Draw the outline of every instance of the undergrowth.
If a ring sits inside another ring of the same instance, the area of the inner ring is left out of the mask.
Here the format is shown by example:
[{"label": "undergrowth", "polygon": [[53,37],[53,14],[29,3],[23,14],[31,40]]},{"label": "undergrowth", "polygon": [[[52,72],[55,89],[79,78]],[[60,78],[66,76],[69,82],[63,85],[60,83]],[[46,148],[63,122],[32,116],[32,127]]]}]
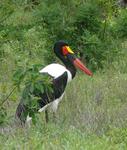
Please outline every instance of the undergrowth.
[{"label": "undergrowth", "polygon": [[[1,140],[0,148],[3,149],[52,149],[62,149],[75,150],[79,149],[86,150],[111,150],[109,149],[118,150],[122,150],[126,149],[127,143],[127,136],[126,132],[127,128],[126,126],[127,122],[127,113],[126,115],[127,107],[127,95],[126,91],[127,85],[127,78],[125,73],[121,73],[112,69],[113,68],[109,68],[104,72],[98,72],[94,74],[93,78],[90,78],[81,73],[77,73],[77,77],[73,81],[66,89],[66,93],[61,103],[60,103],[56,122],[53,121],[52,112],[50,112],[50,120],[48,124],[45,123],[45,119],[44,112],[36,116],[38,119],[35,125],[32,124],[30,128],[21,128],[14,125],[10,125],[13,118],[10,118],[10,123],[6,124],[3,128],[0,128],[1,134]],[[11,104],[8,111],[11,112],[7,115],[13,115],[16,104]]]}]

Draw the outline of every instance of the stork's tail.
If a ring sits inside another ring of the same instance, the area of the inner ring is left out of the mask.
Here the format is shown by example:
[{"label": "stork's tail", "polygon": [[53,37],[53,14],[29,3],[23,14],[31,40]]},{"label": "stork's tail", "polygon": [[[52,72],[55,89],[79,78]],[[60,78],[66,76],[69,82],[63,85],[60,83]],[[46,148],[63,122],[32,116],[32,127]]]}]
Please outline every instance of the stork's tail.
[{"label": "stork's tail", "polygon": [[28,112],[27,114],[27,111],[26,106],[21,102],[20,102],[16,110],[15,116],[16,122],[20,123],[18,122],[20,122],[21,125],[25,125],[26,120]]}]

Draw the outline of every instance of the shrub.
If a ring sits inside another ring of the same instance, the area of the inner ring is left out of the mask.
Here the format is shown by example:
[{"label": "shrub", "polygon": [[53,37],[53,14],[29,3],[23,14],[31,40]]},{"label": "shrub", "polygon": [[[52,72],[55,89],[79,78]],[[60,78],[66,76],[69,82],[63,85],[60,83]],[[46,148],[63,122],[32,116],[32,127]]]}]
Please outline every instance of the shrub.
[{"label": "shrub", "polygon": [[125,9],[126,10],[121,10],[120,14],[119,15],[116,19],[116,28],[117,34],[119,37],[126,38],[127,36],[127,10]]},{"label": "shrub", "polygon": [[81,36],[83,30],[86,29],[84,30],[88,30],[94,33],[96,33],[100,30],[101,24],[101,20],[100,16],[101,16],[99,5],[98,7],[97,3],[88,3],[90,2],[86,3],[83,5],[79,6],[79,7],[76,13],[75,24],[75,25],[77,28],[77,34],[78,32]]}]

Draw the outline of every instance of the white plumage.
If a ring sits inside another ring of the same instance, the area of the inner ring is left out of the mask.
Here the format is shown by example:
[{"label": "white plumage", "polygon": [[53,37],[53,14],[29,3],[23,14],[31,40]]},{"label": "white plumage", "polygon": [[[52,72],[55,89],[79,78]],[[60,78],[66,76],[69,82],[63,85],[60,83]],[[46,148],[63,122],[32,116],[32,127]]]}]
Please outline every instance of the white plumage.
[{"label": "white plumage", "polygon": [[52,102],[49,103],[42,108],[38,110],[38,112],[42,112],[48,108],[49,107],[50,107],[52,111],[56,113],[58,106],[59,103],[62,99],[64,95],[64,93],[63,93],[60,98],[57,99]]},{"label": "white plumage", "polygon": [[69,70],[67,69],[63,66],[59,64],[55,63],[51,64],[45,67],[38,72],[43,73],[47,73],[56,79],[57,78],[59,77],[66,71],[68,75],[68,81],[69,83],[72,79],[72,76]]}]

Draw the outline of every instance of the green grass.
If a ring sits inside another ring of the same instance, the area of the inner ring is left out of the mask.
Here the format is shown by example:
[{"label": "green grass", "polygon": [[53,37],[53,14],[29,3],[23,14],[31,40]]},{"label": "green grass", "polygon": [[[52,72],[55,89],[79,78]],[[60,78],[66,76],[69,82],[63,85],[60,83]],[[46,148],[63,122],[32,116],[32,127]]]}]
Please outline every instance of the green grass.
[{"label": "green grass", "polygon": [[89,135],[85,133],[85,129],[84,131],[82,131],[72,126],[53,124],[49,123],[51,124],[45,125],[46,124],[41,124],[37,126],[33,126],[29,129],[19,129],[17,130],[13,133],[5,134],[1,136],[1,144],[0,148],[3,150],[4,149],[10,150],[17,149],[30,150],[28,149],[37,150],[46,150],[44,149],[51,150],[75,150],[79,149],[80,150],[126,150],[127,142],[127,129],[115,129],[110,132],[106,135],[100,136],[98,136],[94,134]]},{"label": "green grass", "polygon": [[[44,113],[37,115],[38,120],[36,125],[32,125],[31,128],[26,128],[24,129],[16,127],[9,127],[9,124],[4,126],[4,132],[1,133],[0,140],[0,149],[5,149],[9,150],[18,149],[26,149],[41,150],[45,149],[50,150],[59,150],[63,149],[68,150],[79,150],[77,149],[86,150],[126,150],[127,144],[127,126],[126,128],[127,120],[127,108],[127,95],[126,91],[127,85],[127,78],[126,74],[119,73],[109,68],[106,73],[97,73],[91,78],[78,73],[77,77],[70,83],[66,90],[66,93],[63,100],[60,104],[57,116],[57,121],[55,124],[52,119],[52,114],[50,111],[50,122],[46,125],[44,118]],[[8,117],[14,114],[15,108],[17,104],[12,101],[8,110]]]}]

